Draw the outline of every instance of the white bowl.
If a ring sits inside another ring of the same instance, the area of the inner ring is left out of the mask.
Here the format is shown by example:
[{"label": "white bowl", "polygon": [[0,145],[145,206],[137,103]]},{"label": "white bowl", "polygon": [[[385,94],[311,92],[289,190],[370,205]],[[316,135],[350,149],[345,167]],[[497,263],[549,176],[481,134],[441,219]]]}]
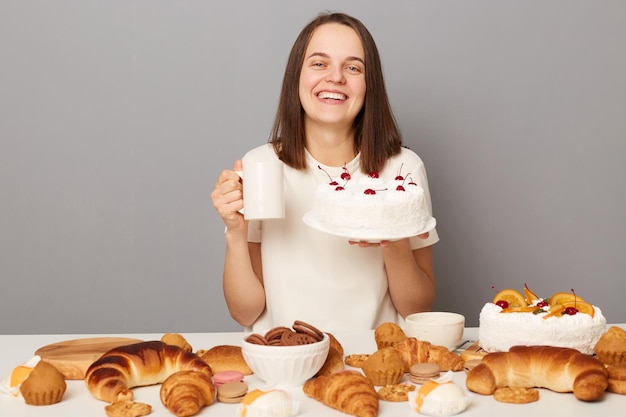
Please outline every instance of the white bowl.
[{"label": "white bowl", "polygon": [[427,341],[434,345],[444,346],[450,350],[455,350],[462,339],[465,323],[465,317],[461,314],[450,312],[422,312],[409,315],[405,319],[407,336],[416,338],[421,341]]},{"label": "white bowl", "polygon": [[245,360],[256,376],[266,384],[265,388],[289,388],[301,386],[321,369],[328,355],[330,342],[328,334],[324,333],[324,338],[319,342],[304,345],[290,346],[273,346],[253,344],[242,340],[242,353]]}]

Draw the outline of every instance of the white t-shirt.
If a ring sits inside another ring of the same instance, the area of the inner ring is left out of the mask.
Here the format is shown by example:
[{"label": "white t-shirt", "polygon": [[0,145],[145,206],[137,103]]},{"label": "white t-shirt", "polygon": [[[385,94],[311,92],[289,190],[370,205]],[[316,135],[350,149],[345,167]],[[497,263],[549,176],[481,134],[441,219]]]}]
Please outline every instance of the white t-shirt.
[{"label": "white t-shirt", "polygon": [[[310,210],[318,184],[329,181],[327,174],[319,169],[318,165],[325,169],[331,177],[339,177],[343,167],[330,167],[320,164],[307,152],[307,168],[299,171],[284,165],[285,218],[280,220],[249,221],[248,241],[261,243],[263,275],[266,295],[266,309],[253,325],[251,331],[263,331],[279,325],[291,326],[295,320],[305,321],[325,331],[360,329],[373,329],[383,322],[390,321],[402,324],[402,320],[391,302],[381,247],[363,248],[349,244],[347,238],[334,236],[309,227],[302,220],[304,214]],[[424,188],[428,207],[432,213],[431,202],[425,169],[422,160],[413,151],[403,148],[401,153],[390,159],[379,174],[383,178],[394,178],[400,171],[404,175],[410,173],[413,180]],[[251,150],[243,157],[243,164],[250,157],[267,159],[272,157],[278,159],[270,143]],[[410,238],[411,248],[415,249],[432,245],[439,240],[437,230],[432,230],[428,239]],[[358,154],[355,159],[347,163],[346,167],[355,182],[364,174],[359,170],[360,160]]]}]

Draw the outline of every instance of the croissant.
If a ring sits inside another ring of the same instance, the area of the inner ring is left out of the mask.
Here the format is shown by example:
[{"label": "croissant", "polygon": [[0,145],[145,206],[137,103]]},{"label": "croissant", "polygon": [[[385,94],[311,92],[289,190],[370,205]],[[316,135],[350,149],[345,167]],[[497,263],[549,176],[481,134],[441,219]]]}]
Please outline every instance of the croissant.
[{"label": "croissant", "polygon": [[413,337],[409,337],[394,343],[391,345],[401,356],[405,363],[405,372],[408,372],[411,366],[417,363],[424,363],[428,362],[437,364],[442,371],[459,371],[463,369],[464,360],[459,355],[445,348],[447,347],[434,345],[426,341],[421,341]]},{"label": "croissant", "polygon": [[467,374],[466,383],[468,389],[479,394],[490,395],[499,387],[537,387],[546,388],[556,392],[573,392],[578,400],[589,401],[597,400],[602,396],[608,385],[607,371],[602,363],[594,357],[581,353],[575,349],[546,346],[515,346],[510,348],[509,352],[497,352],[487,354],[478,365]]},{"label": "croissant", "polygon": [[304,393],[308,396],[342,412],[359,417],[374,417],[378,416],[379,401],[377,393],[373,385],[364,375],[359,372],[351,370],[342,370],[331,374],[317,377],[309,380],[304,384],[303,389]]},{"label": "croissant", "polygon": [[194,353],[188,352],[179,347],[166,344],[160,341],[151,341],[122,346],[110,350],[90,365],[86,372],[85,379],[86,386],[93,396],[103,401],[112,402],[119,400],[132,400],[133,396],[131,388],[139,386],[151,385],[161,383],[174,373],[183,370],[194,370],[203,373],[208,377],[212,376],[211,368]]},{"label": "croissant", "polygon": [[165,380],[162,385],[160,391],[160,398],[164,406],[178,417],[186,417],[198,414],[202,408],[211,404],[215,401],[216,395],[216,390],[210,376],[198,371],[187,370],[174,373]]}]

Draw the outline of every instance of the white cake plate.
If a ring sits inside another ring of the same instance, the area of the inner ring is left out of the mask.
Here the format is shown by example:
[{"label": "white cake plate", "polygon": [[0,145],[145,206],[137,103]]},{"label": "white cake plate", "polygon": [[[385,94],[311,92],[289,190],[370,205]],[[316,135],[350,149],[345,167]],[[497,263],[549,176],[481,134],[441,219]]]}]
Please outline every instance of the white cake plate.
[{"label": "white cake plate", "polygon": [[421,230],[408,232],[404,234],[392,234],[384,231],[363,229],[361,230],[351,230],[345,229],[341,230],[328,228],[315,216],[311,212],[307,212],[303,217],[303,222],[309,226],[320,231],[337,236],[347,238],[352,241],[363,241],[371,243],[378,243],[382,241],[394,241],[419,235],[430,231],[434,229],[436,225],[436,219],[432,217],[426,221],[424,228]]}]

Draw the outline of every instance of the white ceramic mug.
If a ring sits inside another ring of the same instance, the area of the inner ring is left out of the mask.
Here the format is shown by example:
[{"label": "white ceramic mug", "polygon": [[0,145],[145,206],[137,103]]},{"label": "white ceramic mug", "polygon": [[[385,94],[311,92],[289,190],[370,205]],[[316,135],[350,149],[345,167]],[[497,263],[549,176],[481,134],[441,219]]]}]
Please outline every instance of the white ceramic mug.
[{"label": "white ceramic mug", "polygon": [[243,213],[246,220],[263,219],[283,219],[285,215],[284,188],[283,183],[283,164],[279,161],[265,161],[245,160],[243,164],[243,171],[238,173],[242,177],[243,185],[243,194],[244,206]]},{"label": "white ceramic mug", "polygon": [[462,339],[465,322],[465,317],[461,314],[450,312],[423,312],[409,315],[405,318],[406,330],[407,336],[415,338],[422,341],[427,341],[434,345],[444,346],[450,350],[456,349]]}]

